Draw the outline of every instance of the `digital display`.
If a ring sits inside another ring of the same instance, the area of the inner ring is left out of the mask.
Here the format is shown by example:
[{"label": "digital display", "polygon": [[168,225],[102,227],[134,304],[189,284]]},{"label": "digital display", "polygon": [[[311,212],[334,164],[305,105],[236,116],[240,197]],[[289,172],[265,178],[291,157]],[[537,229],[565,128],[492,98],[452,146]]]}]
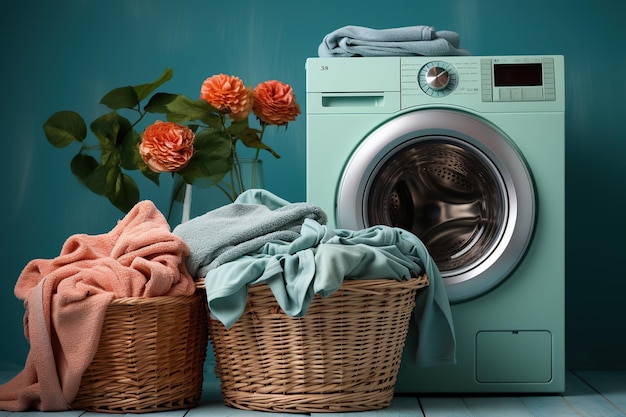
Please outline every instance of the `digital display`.
[{"label": "digital display", "polygon": [[535,86],[542,86],[542,67],[541,63],[529,63],[527,64],[494,64],[494,79],[496,87],[512,87]]}]

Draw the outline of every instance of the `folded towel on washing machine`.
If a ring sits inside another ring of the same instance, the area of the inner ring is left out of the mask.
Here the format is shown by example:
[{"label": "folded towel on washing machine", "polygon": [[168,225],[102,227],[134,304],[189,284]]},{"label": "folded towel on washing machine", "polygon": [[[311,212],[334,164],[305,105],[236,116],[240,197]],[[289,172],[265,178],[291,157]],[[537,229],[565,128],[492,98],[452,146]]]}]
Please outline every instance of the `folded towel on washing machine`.
[{"label": "folded towel on washing machine", "polygon": [[[412,324],[416,329],[419,340],[413,342],[417,363],[423,366],[455,362],[455,339],[447,294],[440,273],[422,242],[412,234],[401,229],[384,226],[377,226],[361,230],[330,229],[311,216],[302,216],[298,228],[295,219],[289,224],[289,238],[284,240],[275,234],[261,245],[248,246],[248,253],[214,267],[208,267],[214,260],[206,251],[206,247],[221,247],[219,242],[229,231],[213,233],[209,230],[238,223],[237,228],[259,227],[265,214],[271,221],[275,218],[270,209],[255,207],[268,202],[278,211],[281,201],[287,211],[303,203],[289,203],[274,196],[264,189],[243,192],[235,202],[185,223],[174,230],[189,246],[194,263],[189,267],[193,271],[207,271],[204,277],[209,307],[212,315],[227,327],[232,326],[244,311],[247,299],[247,288],[251,285],[264,283],[269,286],[282,310],[290,316],[299,317],[304,315],[314,295],[328,296],[340,287],[345,277],[351,279],[371,279],[384,277],[397,280],[409,279],[425,272],[429,278],[429,285],[418,293]],[[251,205],[247,210],[242,210],[240,205]],[[204,229],[203,239],[196,233]],[[281,227],[275,222],[274,227]]]},{"label": "folded towel on washing machine", "polygon": [[323,57],[378,56],[433,56],[470,55],[468,51],[460,48],[460,35],[455,32],[444,30],[436,31],[434,27],[424,25],[382,29],[375,29],[359,26],[350,25],[338,29],[326,35],[318,48],[318,56]]}]

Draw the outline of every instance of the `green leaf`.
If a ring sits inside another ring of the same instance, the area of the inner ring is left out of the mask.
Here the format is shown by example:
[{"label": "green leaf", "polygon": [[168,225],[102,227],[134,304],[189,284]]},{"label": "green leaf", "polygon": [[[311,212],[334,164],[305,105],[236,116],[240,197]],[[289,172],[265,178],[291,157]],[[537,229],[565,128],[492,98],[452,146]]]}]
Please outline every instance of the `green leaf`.
[{"label": "green leaf", "polygon": [[247,118],[242,120],[232,121],[227,129],[231,135],[237,137],[249,130],[251,130],[256,133],[257,139],[262,131],[254,129],[249,128],[249,122]]},{"label": "green leaf", "polygon": [[[89,176],[94,172],[99,165],[96,159],[89,155],[79,153],[72,159],[70,167],[72,172],[77,178],[80,182],[86,185],[88,181]],[[96,192],[96,194],[103,195],[104,191],[104,188],[102,188],[101,192]]]},{"label": "green leaf", "polygon": [[237,138],[241,140],[244,145],[249,148],[266,150],[272,154],[276,158],[280,158],[280,155],[277,153],[260,139],[260,132],[259,130],[247,127],[243,129],[237,127],[233,129],[234,124],[229,127],[229,131]]},{"label": "green leaf", "polygon": [[117,118],[117,123],[119,126],[119,128],[116,140],[116,145],[123,145],[129,135],[136,135],[136,132],[133,131],[133,127],[128,119],[116,113],[115,114]]},{"label": "green leaf", "polygon": [[195,152],[208,152],[213,154],[218,158],[228,158],[231,153],[231,148],[232,144],[230,138],[220,132],[206,128],[196,132],[194,139],[194,146]]},{"label": "green leaf", "polygon": [[172,78],[174,72],[170,69],[166,69],[157,80],[151,83],[143,84],[135,86],[126,86],[116,88],[110,91],[99,102],[114,110],[126,108],[131,109],[138,109],[139,103],[147,97],[157,88]]},{"label": "green leaf", "polygon": [[199,120],[208,125],[213,127],[217,127],[221,126],[221,118],[216,109],[209,104],[206,100],[199,99],[197,100],[193,100],[186,96],[182,95],[179,95],[166,106],[168,113],[168,120],[178,123],[182,123],[194,120]]},{"label": "green leaf", "polygon": [[121,158],[122,160],[121,152],[118,148],[114,147],[109,149],[102,149],[101,158],[100,162],[102,166],[103,165],[110,167],[121,167]]},{"label": "green leaf", "polygon": [[152,113],[161,113],[165,114],[168,113],[167,105],[171,102],[178,97],[178,94],[162,93],[157,93],[152,96],[144,108],[145,111]]},{"label": "green leaf", "polygon": [[204,186],[209,186],[221,181],[226,174],[231,170],[233,161],[231,151],[231,143],[229,139],[221,134],[210,129],[203,129],[196,134],[194,142],[194,155],[185,168],[178,173],[184,177],[186,182]]},{"label": "green leaf", "polygon": [[146,165],[141,156],[139,150],[139,145],[141,141],[140,135],[132,129],[126,136],[122,142],[122,145],[120,149],[121,167],[128,170],[132,170],[139,169],[142,174],[147,178],[158,186],[160,173],[157,173],[153,171]]},{"label": "green leaf", "polygon": [[155,90],[160,86],[166,82],[172,79],[173,75],[173,69],[166,68],[159,78],[151,83],[143,84],[133,87],[135,91],[139,101],[143,101],[147,97]]},{"label": "green leaf", "polygon": [[140,164],[140,169],[143,175],[151,181],[156,185],[159,186],[160,184],[160,173],[155,172],[148,168],[142,160],[142,167]]},{"label": "green leaf", "polygon": [[98,165],[91,173],[84,178],[82,182],[89,189],[93,192],[98,195],[105,196],[107,195],[107,176],[109,172],[112,168],[106,165]]},{"label": "green leaf", "polygon": [[185,169],[178,173],[184,178],[185,182],[207,188],[219,183],[231,169],[232,165],[232,160],[229,161],[225,160],[216,160],[207,155],[198,154],[195,158],[189,162]]},{"label": "green leaf", "polygon": [[85,138],[87,134],[87,128],[83,118],[77,113],[73,111],[59,111],[50,116],[43,126],[47,140],[54,146],[58,148],[63,148],[75,141],[82,142]]},{"label": "green leaf", "polygon": [[72,171],[81,182],[90,190],[96,194],[107,197],[112,204],[125,213],[127,213],[139,200],[139,190],[134,180],[129,176],[121,172],[119,166],[98,164],[95,158],[88,155],[78,154],[73,158],[71,166]]},{"label": "green leaf", "polygon": [[158,186],[160,185],[160,173],[152,171],[148,166],[143,160],[137,150],[137,157],[136,166],[144,176]]},{"label": "green leaf", "polygon": [[132,129],[126,133],[121,142],[120,152],[121,156],[121,167],[128,170],[136,170],[143,161],[140,155],[138,147],[141,139],[138,133]]},{"label": "green leaf", "polygon": [[118,145],[123,143],[128,134],[132,133],[132,125],[127,119],[121,116],[115,111],[108,113],[100,116],[91,123],[90,128],[91,130],[97,138],[101,147],[105,150],[110,149]]},{"label": "green leaf", "polygon": [[134,88],[130,86],[126,86],[113,89],[109,92],[99,102],[114,110],[126,108],[131,109],[136,109],[140,101],[140,100]]},{"label": "green leaf", "polygon": [[112,112],[100,116],[93,121],[90,126],[91,130],[97,138],[100,144],[104,148],[114,148],[119,129],[119,125],[117,121],[116,112]]},{"label": "green leaf", "polygon": [[110,202],[124,213],[128,213],[139,200],[139,190],[134,180],[129,176],[118,170],[111,169],[107,174],[106,180],[107,186],[107,196]]}]

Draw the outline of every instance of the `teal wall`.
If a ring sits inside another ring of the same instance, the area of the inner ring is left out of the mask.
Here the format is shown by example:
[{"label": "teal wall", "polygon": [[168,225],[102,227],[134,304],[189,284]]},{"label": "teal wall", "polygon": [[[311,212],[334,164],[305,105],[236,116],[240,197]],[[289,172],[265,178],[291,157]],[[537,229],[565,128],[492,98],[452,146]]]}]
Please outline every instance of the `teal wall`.
[{"label": "teal wall", "polygon": [[[77,233],[95,234],[110,231],[121,214],[105,200],[90,193],[77,182],[68,169],[72,152],[53,149],[43,136],[42,125],[50,114],[61,109],[76,109],[90,121],[105,109],[96,105],[102,95],[113,87],[151,81],[166,67],[174,68],[174,77],[166,89],[195,96],[204,77],[222,72],[238,75],[251,85],[273,77],[292,84],[304,111],[305,98],[305,59],[317,55],[317,46],[325,34],[343,25],[354,24],[378,28],[427,24],[461,33],[463,46],[475,55],[520,54],[562,54],[566,56],[567,134],[566,156],[567,230],[567,363],[570,368],[626,368],[626,276],[623,272],[626,194],[626,136],[621,128],[626,116],[626,69],[624,7],[620,0],[528,0],[521,2],[494,0],[441,0],[437,2],[406,0],[369,1],[365,0],[298,2],[283,0],[264,1],[164,0],[43,0],[3,1],[0,19],[0,33],[3,48],[0,83],[3,104],[0,119],[3,161],[0,165],[3,197],[0,212],[3,245],[0,254],[0,306],[1,328],[0,359],[19,368],[29,350],[23,336],[21,303],[13,296],[13,286],[22,268],[33,258],[55,258],[67,236]],[[304,116],[268,141],[284,157],[279,161],[266,158],[266,187],[292,202],[305,199],[305,121]],[[152,198],[163,211],[167,206],[169,188],[143,183],[144,198]]]}]

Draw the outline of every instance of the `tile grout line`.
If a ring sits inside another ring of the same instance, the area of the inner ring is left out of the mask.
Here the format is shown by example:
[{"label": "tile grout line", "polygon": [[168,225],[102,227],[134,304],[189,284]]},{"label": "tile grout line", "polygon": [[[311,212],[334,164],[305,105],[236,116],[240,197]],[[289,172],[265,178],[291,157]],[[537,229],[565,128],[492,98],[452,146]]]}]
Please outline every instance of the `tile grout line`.
[{"label": "tile grout line", "polygon": [[599,395],[610,404],[618,410],[623,413],[626,414],[626,410],[623,409],[612,401],[600,391],[597,389],[592,385],[582,376],[577,373],[579,371],[570,371],[572,374]]},{"label": "tile grout line", "polygon": [[421,413],[423,417],[426,417],[426,413],[424,409],[424,407],[422,403],[421,397],[416,395],[414,398],[416,398],[418,405],[420,409]]}]

